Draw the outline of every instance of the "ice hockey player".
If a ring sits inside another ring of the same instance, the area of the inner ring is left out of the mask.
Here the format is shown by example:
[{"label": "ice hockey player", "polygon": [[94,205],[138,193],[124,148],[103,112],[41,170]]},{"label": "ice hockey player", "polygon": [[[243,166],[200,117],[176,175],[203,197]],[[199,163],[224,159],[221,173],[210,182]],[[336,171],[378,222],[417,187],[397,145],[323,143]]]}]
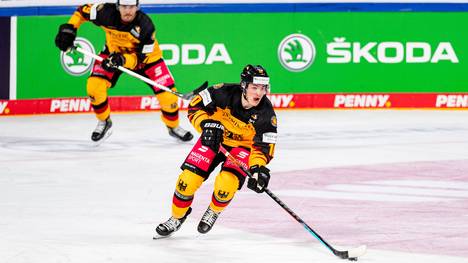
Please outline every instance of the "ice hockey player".
[{"label": "ice hockey player", "polygon": [[277,134],[277,122],[275,113],[271,103],[265,95],[269,92],[269,76],[262,66],[247,65],[242,71],[240,84],[218,84],[203,90],[190,102],[188,116],[192,124],[201,135],[181,166],[182,172],[177,179],[175,191],[172,200],[172,216],[165,222],[158,225],[156,229],[157,235],[155,237],[167,236],[178,230],[191,212],[191,206],[196,191],[218,165],[222,164],[220,172],[215,179],[211,203],[198,224],[198,232],[205,233],[211,230],[220,213],[228,206],[235,194],[242,187],[247,175],[234,163],[227,159],[223,153],[219,152],[220,145],[226,149],[250,171],[255,178],[248,178],[247,187],[261,194],[267,186],[270,178],[269,169],[265,167],[273,157]]},{"label": "ice hockey player", "polygon": [[[103,29],[106,35],[105,49],[98,55],[105,59],[101,62],[95,62],[90,76],[87,81],[87,92],[98,121],[98,125],[92,134],[91,139],[97,142],[110,135],[110,130],[112,126],[110,115],[111,110],[108,101],[108,89],[115,85],[121,73],[116,69],[120,66],[130,69],[164,86],[171,88],[175,91],[175,82],[162,56],[162,52],[155,36],[155,27],[150,17],[139,10],[139,0],[118,0],[117,3],[89,4],[79,6],[67,23],[60,25],[55,41],[56,47],[65,52],[73,46],[79,27],[85,22],[89,21]],[[171,93],[155,87],[151,87],[161,106],[161,118],[167,127],[170,135],[182,141],[188,141],[192,139],[193,135],[179,126],[179,118],[178,97]]]}]

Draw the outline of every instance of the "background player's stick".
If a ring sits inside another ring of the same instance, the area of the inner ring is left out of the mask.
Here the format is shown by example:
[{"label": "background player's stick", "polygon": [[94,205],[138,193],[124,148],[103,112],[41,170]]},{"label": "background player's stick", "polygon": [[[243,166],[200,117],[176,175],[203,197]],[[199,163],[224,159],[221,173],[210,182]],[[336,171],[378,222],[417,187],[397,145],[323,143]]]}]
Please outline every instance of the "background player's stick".
[{"label": "background player's stick", "polygon": [[[208,82],[206,81],[199,87],[196,89],[188,93],[184,94],[174,91],[169,88],[162,85],[154,81],[136,73],[133,71],[126,68],[122,66],[120,66],[117,68],[121,71],[126,73],[147,83],[158,88],[171,93],[185,100],[191,100],[196,94],[204,89],[208,86]],[[75,46],[71,48],[85,55],[93,58],[101,62],[103,61],[103,58],[97,55],[82,48]]]},{"label": "background player's stick", "polygon": [[[329,244],[316,232],[309,226],[296,214],[285,204],[275,195],[267,188],[264,188],[265,192],[277,203],[297,221],[310,233],[326,247],[335,255],[343,259],[347,259],[352,261],[356,261],[358,257],[362,256],[366,251],[366,246],[364,245],[345,251],[341,251],[336,249]],[[249,178],[253,177],[249,170],[245,167],[221,145],[220,150],[228,159],[237,165],[240,169],[246,173]]]}]

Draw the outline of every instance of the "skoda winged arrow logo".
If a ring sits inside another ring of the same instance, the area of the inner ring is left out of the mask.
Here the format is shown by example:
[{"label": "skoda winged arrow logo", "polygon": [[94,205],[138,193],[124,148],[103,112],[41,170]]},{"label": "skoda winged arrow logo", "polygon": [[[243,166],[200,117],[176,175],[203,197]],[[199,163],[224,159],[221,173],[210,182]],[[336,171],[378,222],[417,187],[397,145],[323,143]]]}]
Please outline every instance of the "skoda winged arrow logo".
[{"label": "skoda winged arrow logo", "polygon": [[314,44],[308,37],[302,34],[292,34],[285,37],[281,42],[278,48],[278,56],[279,60],[283,67],[290,71],[297,72],[303,71],[309,67],[313,62],[315,58],[316,52]]},{"label": "skoda winged arrow logo", "polygon": [[[86,56],[83,54],[75,50],[72,50],[67,52],[61,52],[61,62],[62,66],[66,72],[72,75],[77,76],[83,75],[87,73],[92,67],[94,63],[94,59]],[[93,45],[86,39],[79,37],[74,42],[75,46],[82,48],[90,52],[95,53]]]}]

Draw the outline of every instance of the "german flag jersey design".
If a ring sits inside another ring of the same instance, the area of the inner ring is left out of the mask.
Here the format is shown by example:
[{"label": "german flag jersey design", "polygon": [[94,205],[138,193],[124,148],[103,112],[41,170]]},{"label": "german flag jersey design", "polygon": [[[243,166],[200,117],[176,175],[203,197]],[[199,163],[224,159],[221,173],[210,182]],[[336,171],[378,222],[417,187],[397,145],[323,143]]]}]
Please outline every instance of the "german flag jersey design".
[{"label": "german flag jersey design", "polygon": [[250,150],[249,166],[258,165],[267,165],[273,157],[277,136],[277,121],[275,113],[271,103],[265,95],[257,106],[249,109],[244,109],[241,102],[242,91],[239,84],[218,84],[201,91],[198,95],[193,98],[189,105],[188,116],[190,121],[197,131],[201,132],[201,121],[208,119],[220,121],[225,128],[223,145],[234,147],[243,147]]},{"label": "german flag jersey design", "polygon": [[133,69],[140,63],[148,64],[159,60],[162,56],[162,52],[155,37],[155,27],[150,17],[138,10],[135,19],[130,23],[126,24],[121,21],[120,14],[115,3],[104,3],[102,4],[88,4],[79,6],[67,23],[72,24],[77,29],[85,22],[89,21],[102,28],[106,35],[106,46],[105,53],[117,52],[123,54],[125,58],[125,67]]}]

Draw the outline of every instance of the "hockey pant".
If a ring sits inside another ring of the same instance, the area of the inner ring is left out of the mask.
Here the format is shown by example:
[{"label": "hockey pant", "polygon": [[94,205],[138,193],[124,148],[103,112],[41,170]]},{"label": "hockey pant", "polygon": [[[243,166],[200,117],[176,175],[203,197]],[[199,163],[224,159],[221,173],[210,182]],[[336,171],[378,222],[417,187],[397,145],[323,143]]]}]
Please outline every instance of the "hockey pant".
[{"label": "hockey pant", "polygon": [[[111,111],[108,101],[108,90],[115,85],[121,74],[121,71],[111,72],[107,71],[102,68],[100,63],[96,60],[93,66],[92,73],[87,82],[87,94],[90,99],[94,112],[99,120],[106,120],[109,116]],[[152,87],[161,107],[161,118],[167,127],[174,128],[179,125],[179,116],[178,97],[171,93]],[[139,73],[152,80],[175,91],[174,80],[167,67],[163,59],[146,66],[144,70],[140,70]],[[101,57],[106,58],[107,54],[100,54]]]},{"label": "hockey pant", "polygon": [[[217,154],[208,147],[202,145],[199,139],[182,165],[183,172],[180,174],[176,184],[176,188],[173,196],[172,211],[172,216],[176,218],[183,217],[191,205],[194,199],[195,193],[204,181],[208,178],[210,173],[222,162],[222,167],[220,172],[216,177],[210,205],[211,209],[216,212],[220,212],[224,210],[244,183],[246,175],[237,165],[226,159],[224,155],[219,153]],[[224,146],[229,149],[231,154],[237,158],[243,165],[247,166],[250,152],[246,148],[237,147],[233,148]]]}]

